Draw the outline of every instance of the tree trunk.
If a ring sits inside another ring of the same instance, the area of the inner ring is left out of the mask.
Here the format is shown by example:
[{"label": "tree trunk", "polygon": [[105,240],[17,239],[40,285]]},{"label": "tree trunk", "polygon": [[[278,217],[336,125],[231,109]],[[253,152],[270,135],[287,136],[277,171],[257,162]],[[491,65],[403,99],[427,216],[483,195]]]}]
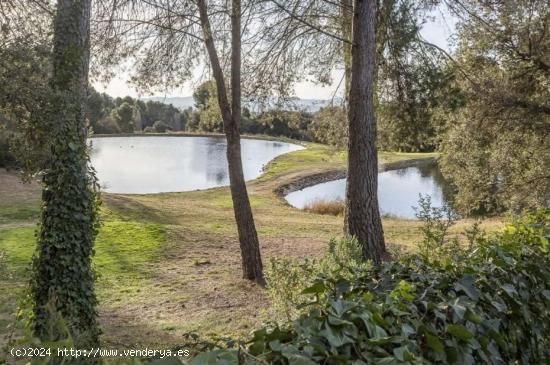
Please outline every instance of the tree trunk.
[{"label": "tree trunk", "polygon": [[345,223],[347,233],[357,239],[362,246],[365,259],[372,259],[377,265],[381,261],[385,251],[384,235],[380,215],[377,194],[377,186],[378,168],[376,144],[376,123],[374,111],[375,63],[375,32],[376,0],[354,0],[352,66],[350,83],[348,117],[349,124],[348,169],[346,196],[347,219]]},{"label": "tree trunk", "polygon": [[91,0],[58,0],[54,27],[53,72],[50,82],[51,90],[51,108],[44,111],[44,118],[51,118],[51,153],[43,175],[42,208],[37,250],[33,263],[32,293],[34,301],[34,334],[43,340],[56,340],[65,334],[52,314],[53,309],[61,315],[78,347],[98,346],[99,338],[91,261],[93,250],[93,245],[98,228],[97,217],[98,210],[96,180],[90,169],[86,145],[87,130],[84,111],[87,92],[90,44],[89,33]]},{"label": "tree trunk", "polygon": [[208,17],[206,0],[198,0],[199,11],[205,44],[210,60],[214,78],[216,82],[219,106],[221,111],[227,143],[227,155],[231,192],[241,251],[243,274],[244,279],[252,280],[263,286],[265,283],[258,239],[243,172],[240,141],[241,99],[241,11],[240,0],[232,0],[231,24],[232,28],[231,37],[231,107],[230,105],[225,80],[216,50]]},{"label": "tree trunk", "polygon": [[[342,41],[342,52],[344,67],[344,94],[343,107],[344,113],[348,114],[349,96],[349,91],[351,76],[351,44]],[[353,7],[352,0],[340,0],[341,14],[341,31],[343,39],[352,40],[352,31]],[[344,208],[344,235],[348,235],[348,226],[347,222],[349,214],[347,204]],[[346,196],[347,194],[347,183],[346,185]]]},{"label": "tree trunk", "polygon": [[[342,38],[348,40],[352,40],[352,21],[353,7],[352,0],[340,0],[341,16]],[[351,45],[346,42],[342,42],[342,47],[344,66],[344,105],[347,106],[348,100],[349,90],[351,75]]]}]

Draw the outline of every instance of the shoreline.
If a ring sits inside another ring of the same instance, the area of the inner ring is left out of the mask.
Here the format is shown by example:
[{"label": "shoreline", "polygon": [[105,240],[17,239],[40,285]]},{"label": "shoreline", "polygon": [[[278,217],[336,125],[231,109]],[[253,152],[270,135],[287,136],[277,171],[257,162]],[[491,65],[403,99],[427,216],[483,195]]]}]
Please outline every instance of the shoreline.
[{"label": "shoreline", "polygon": [[[94,134],[88,137],[88,139],[99,138],[133,137],[201,137],[224,138],[226,137],[224,133],[208,132],[194,132],[180,131],[182,132],[160,133],[130,133],[108,134]],[[275,141],[283,143],[289,143],[299,145],[304,147],[309,143],[315,143],[315,142],[299,140],[294,139],[282,136],[273,136],[260,134],[256,135],[252,134],[240,134],[241,139],[250,139],[270,141]]]},{"label": "shoreline", "polygon": [[[303,176],[277,187],[273,190],[274,194],[288,205],[285,196],[293,192],[301,190],[318,184],[346,178],[347,174],[347,169],[335,169],[314,174]],[[436,164],[436,157],[426,157],[424,158],[420,158],[379,164],[378,172],[390,171],[427,164]]]}]

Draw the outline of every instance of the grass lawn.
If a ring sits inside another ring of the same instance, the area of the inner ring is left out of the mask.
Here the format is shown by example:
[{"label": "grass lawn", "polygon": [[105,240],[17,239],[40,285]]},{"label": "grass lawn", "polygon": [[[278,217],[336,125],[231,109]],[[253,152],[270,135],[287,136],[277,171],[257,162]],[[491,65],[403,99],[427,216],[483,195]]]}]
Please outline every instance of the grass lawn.
[{"label": "grass lawn", "polygon": [[[203,335],[244,336],[266,319],[264,313],[269,303],[261,289],[241,278],[239,247],[228,187],[194,192],[139,195],[104,194],[102,212],[103,224],[96,242],[94,265],[99,276],[96,284],[104,345],[123,347],[140,345],[165,347],[182,343],[182,334],[194,330]],[[329,238],[341,235],[342,217],[318,215],[294,209],[273,193],[276,188],[307,175],[345,167],[345,153],[317,144],[308,144],[308,148],[281,156],[270,163],[261,177],[249,183],[249,192],[259,235],[264,263],[274,257],[291,256],[304,258],[319,256]],[[29,273],[28,269],[35,245],[34,233],[39,211],[40,197],[38,184],[22,185],[13,173],[0,170],[0,249],[5,251],[5,273],[0,272],[0,348],[7,332],[6,326],[12,322],[18,299],[24,294]],[[418,221],[384,217],[383,221],[387,244],[412,251],[419,240]],[[394,162],[435,156],[431,154],[380,153],[381,162]],[[501,223],[496,219],[482,223],[488,231],[497,228]],[[473,221],[463,220],[454,227],[454,231],[461,231]]]}]

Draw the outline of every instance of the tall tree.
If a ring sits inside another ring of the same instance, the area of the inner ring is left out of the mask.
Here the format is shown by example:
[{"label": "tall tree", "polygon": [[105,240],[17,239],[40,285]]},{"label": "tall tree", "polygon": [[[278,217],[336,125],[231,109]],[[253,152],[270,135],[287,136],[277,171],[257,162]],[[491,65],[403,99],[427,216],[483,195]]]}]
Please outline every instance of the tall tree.
[{"label": "tall tree", "polygon": [[346,191],[346,201],[347,217],[345,222],[347,234],[355,237],[363,247],[363,254],[366,259],[370,259],[377,263],[381,261],[385,251],[385,245],[377,194],[378,165],[376,143],[376,122],[374,108],[376,41],[375,29],[376,11],[376,0],[355,0],[353,12],[351,62],[351,75],[348,98],[349,102],[348,113],[349,132],[348,151],[348,173]]},{"label": "tall tree", "polygon": [[43,176],[42,207],[37,249],[33,262],[32,294],[34,301],[34,328],[36,336],[44,340],[56,340],[60,334],[54,330],[55,326],[48,305],[61,314],[78,346],[98,345],[99,340],[93,275],[91,264],[94,242],[98,226],[98,200],[96,180],[90,168],[86,142],[87,132],[84,108],[87,94],[90,42],[89,33],[91,0],[58,0],[54,26],[54,44],[52,58],[53,69],[50,84],[52,95],[49,110],[44,111],[51,133],[51,149]]},{"label": "tall tree", "polygon": [[[258,236],[255,225],[243,173],[240,142],[241,104],[241,70],[242,38],[250,29],[242,29],[241,23],[242,15],[241,1],[173,0],[161,0],[121,2],[112,0],[99,4],[100,10],[109,14],[100,18],[109,19],[105,24],[99,23],[98,31],[100,35],[99,47],[103,48],[100,60],[108,63],[130,54],[137,55],[136,66],[138,75],[135,79],[139,87],[146,88],[151,85],[162,85],[176,86],[191,76],[193,67],[198,63],[206,50],[205,64],[209,65],[215,82],[217,98],[227,142],[227,154],[230,182],[230,187],[241,251],[243,274],[244,278],[264,284]],[[254,1],[248,1],[245,5],[247,13],[246,27],[250,28],[254,14],[252,9],[258,4]]]},{"label": "tall tree", "polygon": [[229,169],[230,186],[241,251],[243,274],[244,278],[255,281],[261,285],[265,285],[257,232],[255,226],[243,172],[242,164],[240,140],[241,106],[241,0],[232,0],[231,5],[231,75],[230,79],[231,91],[231,102],[230,104],[226,84],[226,80],[219,59],[215,45],[209,18],[206,0],[197,0],[204,41],[210,61],[213,75],[216,83],[218,102],[221,111],[227,143],[227,157]]},{"label": "tall tree", "polygon": [[550,7],[547,0],[487,1],[457,0],[447,2],[451,11],[458,19],[458,46],[453,56],[459,70],[457,83],[465,97],[465,103],[460,109],[450,115],[447,135],[443,142],[441,164],[444,175],[452,181],[457,189],[455,205],[463,213],[481,213],[507,210],[518,211],[550,205],[550,65]]}]

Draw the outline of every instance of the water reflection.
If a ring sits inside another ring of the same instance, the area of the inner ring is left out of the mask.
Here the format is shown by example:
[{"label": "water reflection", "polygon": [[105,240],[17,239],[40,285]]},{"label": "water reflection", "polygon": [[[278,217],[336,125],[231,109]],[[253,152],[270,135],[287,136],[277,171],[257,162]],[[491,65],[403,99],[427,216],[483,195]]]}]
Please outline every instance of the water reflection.
[{"label": "water reflection", "polygon": [[[92,164],[95,168],[101,185],[105,191],[116,193],[151,193],[185,191],[223,186],[229,184],[226,155],[226,143],[224,137],[174,137],[153,136],[149,137],[113,137],[92,139]],[[246,180],[254,179],[260,175],[265,164],[279,155],[304,148],[297,145],[270,141],[243,139],[241,143],[244,175]]]},{"label": "water reflection", "polygon": [[[433,207],[439,207],[451,201],[451,191],[448,184],[435,164],[423,164],[418,166],[395,170],[382,172],[378,176],[378,195],[381,213],[406,218],[415,218],[415,212],[414,207],[418,206],[419,194],[430,195]],[[345,179],[341,179],[316,185],[288,194],[285,199],[293,206],[301,209],[312,202],[320,200],[332,201],[345,199]]]}]

